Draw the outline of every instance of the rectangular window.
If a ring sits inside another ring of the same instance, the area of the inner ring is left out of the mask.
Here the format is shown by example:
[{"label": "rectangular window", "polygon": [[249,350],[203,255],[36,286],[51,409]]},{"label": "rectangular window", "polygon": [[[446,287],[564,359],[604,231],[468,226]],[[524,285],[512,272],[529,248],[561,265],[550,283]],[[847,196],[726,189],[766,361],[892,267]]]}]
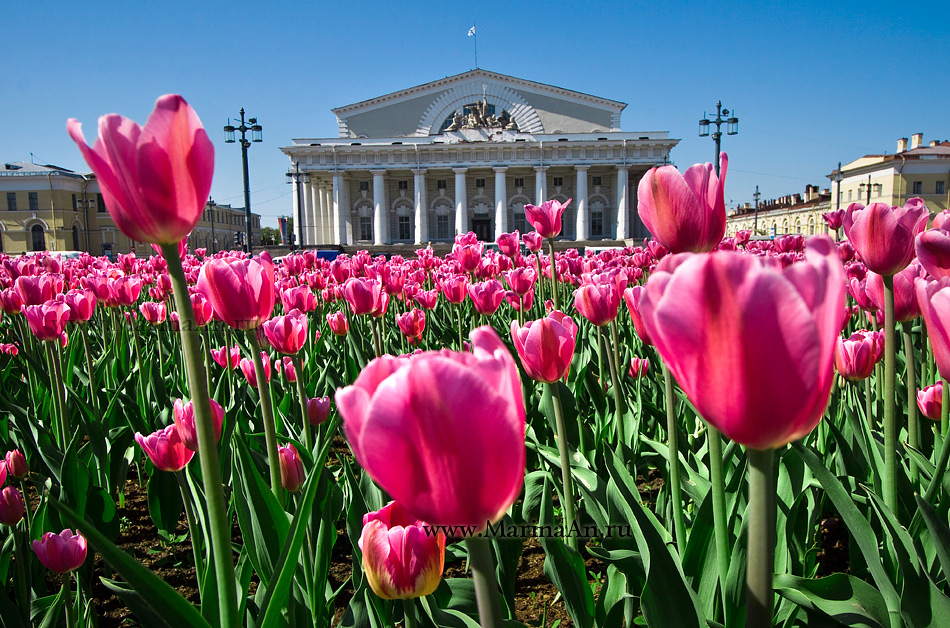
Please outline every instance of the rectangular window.
[{"label": "rectangular window", "polygon": [[103,195],[99,192],[96,196],[97,210],[99,213],[103,213],[107,211]]},{"label": "rectangular window", "polygon": [[437,215],[436,223],[437,229],[437,239],[449,239],[449,215],[447,214],[445,215]]},{"label": "rectangular window", "polygon": [[29,192],[28,194],[29,206],[30,211],[38,211],[39,209],[38,196],[38,192]]},{"label": "rectangular window", "polygon": [[398,238],[401,240],[407,240],[411,239],[411,222],[409,216],[398,216]]},{"label": "rectangular window", "polygon": [[527,232],[527,224],[526,219],[524,213],[516,212],[514,216],[514,223],[515,229],[522,233]]},{"label": "rectangular window", "polygon": [[401,180],[399,181],[398,182],[398,190],[408,190],[408,180]]},{"label": "rectangular window", "polygon": [[600,176],[593,176],[592,179],[592,185],[597,186],[603,185],[602,184],[602,177]]},{"label": "rectangular window", "polygon": [[72,205],[73,211],[78,211],[78,202],[76,193],[71,195],[72,201]]},{"label": "rectangular window", "polygon": [[359,181],[359,191],[369,191],[369,181]]},{"label": "rectangular window", "polygon": [[935,185],[935,194],[944,194],[945,192],[945,182],[943,181],[937,181]]},{"label": "rectangular window", "polygon": [[438,180],[437,181],[437,189],[446,189],[447,187],[447,180],[445,179],[440,179]]},{"label": "rectangular window", "polygon": [[517,187],[524,187],[524,178],[522,177],[517,177],[515,178],[514,179],[514,186]]},{"label": "rectangular window", "polygon": [[604,236],[603,230],[604,226],[603,215],[603,211],[597,211],[591,213],[591,227],[590,236]]},{"label": "rectangular window", "polygon": [[361,216],[359,221],[360,227],[360,239],[364,241],[369,241],[373,239],[372,229],[373,231],[372,216]]},{"label": "rectangular window", "polygon": [[922,181],[914,181],[912,185],[912,193],[915,194],[921,194],[922,192]]},{"label": "rectangular window", "polygon": [[483,178],[477,178],[475,181],[475,187],[478,188],[484,188],[486,180]]},{"label": "rectangular window", "polygon": [[848,191],[848,199],[847,199],[849,202],[852,201],[852,197],[853,191],[854,190],[850,189]]},{"label": "rectangular window", "polygon": [[7,200],[7,206],[9,211],[16,211],[17,209],[16,196],[16,192],[8,192],[6,196]]},{"label": "rectangular window", "polygon": [[556,188],[557,187],[563,186],[563,177],[553,177],[553,184]]}]

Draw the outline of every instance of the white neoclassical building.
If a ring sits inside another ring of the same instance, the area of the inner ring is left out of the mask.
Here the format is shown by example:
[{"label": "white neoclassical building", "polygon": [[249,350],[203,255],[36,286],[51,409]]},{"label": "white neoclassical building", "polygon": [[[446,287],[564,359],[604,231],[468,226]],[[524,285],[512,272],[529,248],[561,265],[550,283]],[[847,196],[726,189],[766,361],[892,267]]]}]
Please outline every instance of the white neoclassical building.
[{"label": "white neoclassical building", "polygon": [[456,234],[474,231],[482,241],[492,241],[505,231],[532,229],[525,221],[524,206],[550,199],[573,200],[563,217],[563,238],[579,241],[646,237],[648,233],[636,215],[636,190],[639,179],[652,166],[668,163],[670,150],[679,142],[664,131],[622,132],[620,122],[625,103],[479,69],[335,109],[340,137],[296,139],[282,150],[289,158],[298,188],[293,196],[296,240],[305,246],[411,244],[451,240]]}]

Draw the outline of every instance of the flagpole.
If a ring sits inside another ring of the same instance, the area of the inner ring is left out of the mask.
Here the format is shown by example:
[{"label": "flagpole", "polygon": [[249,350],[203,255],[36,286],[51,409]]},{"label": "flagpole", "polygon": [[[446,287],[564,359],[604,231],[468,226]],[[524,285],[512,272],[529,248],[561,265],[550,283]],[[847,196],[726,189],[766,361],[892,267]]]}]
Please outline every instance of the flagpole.
[{"label": "flagpole", "polygon": [[475,68],[478,69],[477,52],[477,32],[476,25],[473,21],[473,38],[475,61]]}]

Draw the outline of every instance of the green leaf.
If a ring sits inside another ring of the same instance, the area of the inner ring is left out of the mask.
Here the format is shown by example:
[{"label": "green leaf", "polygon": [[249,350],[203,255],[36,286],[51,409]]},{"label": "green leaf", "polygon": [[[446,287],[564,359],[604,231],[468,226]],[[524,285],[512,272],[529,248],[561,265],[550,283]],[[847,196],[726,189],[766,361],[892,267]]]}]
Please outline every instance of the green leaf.
[{"label": "green leaf", "polygon": [[915,495],[919,512],[928,530],[939,561],[941,570],[945,576],[950,575],[950,530],[945,521],[941,520],[934,508],[919,495]]},{"label": "green leaf", "polygon": [[150,515],[160,534],[170,539],[177,538],[175,531],[184,509],[180,488],[174,473],[160,471],[156,469],[149,478],[147,488],[147,501]]},{"label": "green leaf", "polygon": [[79,516],[72,510],[55,499],[50,499],[49,503],[71,527],[77,528],[85,537],[90,545],[100,554],[107,563],[127,581],[133,590],[137,591],[152,609],[167,620],[174,626],[194,628],[211,627],[208,623],[193,606],[168,584],[111,542],[95,528],[95,526]]},{"label": "green leaf", "polygon": [[773,580],[773,585],[776,592],[785,598],[806,609],[819,612],[847,627],[862,628],[889,628],[890,624],[886,605],[882,596],[874,587],[855,577],[840,572],[823,578],[807,579],[789,575],[776,575]]}]

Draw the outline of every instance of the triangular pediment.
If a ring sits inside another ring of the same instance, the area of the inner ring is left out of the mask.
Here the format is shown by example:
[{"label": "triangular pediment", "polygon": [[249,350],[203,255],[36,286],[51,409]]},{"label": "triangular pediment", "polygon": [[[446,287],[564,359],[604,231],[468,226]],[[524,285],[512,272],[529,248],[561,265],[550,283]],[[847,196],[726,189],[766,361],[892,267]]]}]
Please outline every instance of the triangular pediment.
[{"label": "triangular pediment", "polygon": [[620,114],[626,104],[572,90],[479,69],[470,71],[334,109],[339,125],[341,137],[400,137],[437,135],[454,112],[462,113],[470,104],[484,101],[499,118],[506,111],[520,131],[533,134],[610,132],[620,130]]}]

